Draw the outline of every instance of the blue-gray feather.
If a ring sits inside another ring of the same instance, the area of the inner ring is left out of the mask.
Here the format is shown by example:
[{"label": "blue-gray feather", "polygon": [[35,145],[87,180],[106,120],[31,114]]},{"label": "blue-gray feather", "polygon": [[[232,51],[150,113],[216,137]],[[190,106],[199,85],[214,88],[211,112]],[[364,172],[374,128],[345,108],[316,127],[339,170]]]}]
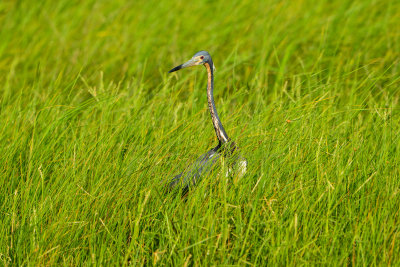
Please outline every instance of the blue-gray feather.
[{"label": "blue-gray feather", "polygon": [[218,146],[203,154],[190,166],[181,173],[175,176],[169,184],[169,190],[172,190],[177,187],[182,189],[182,193],[186,193],[189,189],[191,187],[198,183],[202,177],[207,175],[212,169],[214,165],[218,160],[220,156],[219,150],[219,146]]}]

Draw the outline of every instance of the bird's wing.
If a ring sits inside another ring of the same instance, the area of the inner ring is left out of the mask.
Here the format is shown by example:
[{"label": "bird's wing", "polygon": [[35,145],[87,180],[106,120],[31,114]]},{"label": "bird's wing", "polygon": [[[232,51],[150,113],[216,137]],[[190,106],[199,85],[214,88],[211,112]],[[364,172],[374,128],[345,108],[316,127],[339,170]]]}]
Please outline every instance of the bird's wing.
[{"label": "bird's wing", "polygon": [[216,148],[214,148],[198,157],[198,159],[181,173],[173,178],[169,184],[169,188],[172,189],[177,187],[182,188],[185,193],[188,189],[192,186],[199,182],[199,180],[209,172],[220,156]]}]

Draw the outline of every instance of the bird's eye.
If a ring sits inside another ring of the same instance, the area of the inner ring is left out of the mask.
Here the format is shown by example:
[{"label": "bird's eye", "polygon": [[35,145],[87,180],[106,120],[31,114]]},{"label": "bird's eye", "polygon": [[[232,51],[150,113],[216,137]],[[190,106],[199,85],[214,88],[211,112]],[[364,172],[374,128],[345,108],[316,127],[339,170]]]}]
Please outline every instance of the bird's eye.
[{"label": "bird's eye", "polygon": [[204,59],[204,56],[200,56],[200,59]]}]

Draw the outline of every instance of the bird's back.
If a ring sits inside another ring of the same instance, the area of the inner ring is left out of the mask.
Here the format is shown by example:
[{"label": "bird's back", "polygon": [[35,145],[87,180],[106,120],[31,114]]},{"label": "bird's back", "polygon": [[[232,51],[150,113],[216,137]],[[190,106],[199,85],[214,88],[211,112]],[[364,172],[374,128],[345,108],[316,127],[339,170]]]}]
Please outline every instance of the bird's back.
[{"label": "bird's back", "polygon": [[221,155],[220,155],[219,151],[220,145],[214,148],[203,154],[191,165],[187,168],[181,173],[175,176],[169,184],[169,190],[172,190],[178,187],[182,189],[183,193],[186,193],[192,185],[193,186],[199,182],[200,178],[208,173],[212,169],[213,165],[217,162]]},{"label": "bird's back", "polygon": [[187,193],[190,187],[191,187],[198,183],[203,177],[208,175],[214,168],[215,163],[218,161],[221,156],[226,160],[227,165],[227,169],[226,176],[230,176],[232,172],[237,173],[239,177],[243,176],[246,171],[247,167],[247,160],[240,155],[234,142],[229,143],[222,146],[220,144],[202,155],[191,165],[188,167],[181,173],[175,176],[168,185],[168,190],[170,191],[179,188],[181,189],[183,194]]}]

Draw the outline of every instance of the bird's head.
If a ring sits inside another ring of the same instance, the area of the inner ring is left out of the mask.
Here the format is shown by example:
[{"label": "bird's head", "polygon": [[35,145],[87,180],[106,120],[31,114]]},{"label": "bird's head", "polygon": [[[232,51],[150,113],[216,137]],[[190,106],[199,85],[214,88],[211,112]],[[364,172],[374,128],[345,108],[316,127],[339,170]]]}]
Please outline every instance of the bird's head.
[{"label": "bird's head", "polygon": [[199,51],[188,61],[185,63],[178,66],[177,66],[169,71],[169,73],[174,72],[181,69],[193,66],[202,65],[206,64],[207,63],[213,67],[214,68],[212,60],[210,54],[206,51]]}]

